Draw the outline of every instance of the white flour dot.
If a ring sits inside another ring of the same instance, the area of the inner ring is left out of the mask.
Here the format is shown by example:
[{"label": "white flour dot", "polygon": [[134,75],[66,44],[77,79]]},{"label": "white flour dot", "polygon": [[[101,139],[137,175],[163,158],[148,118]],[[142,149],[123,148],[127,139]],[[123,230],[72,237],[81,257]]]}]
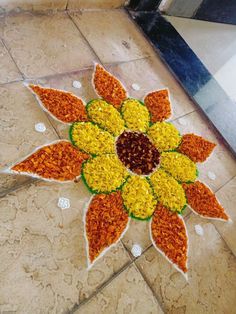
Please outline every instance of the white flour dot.
[{"label": "white flour dot", "polygon": [[73,81],[73,84],[72,82],[73,87],[78,89],[81,88],[82,84],[78,81]]},{"label": "white flour dot", "polygon": [[61,196],[58,200],[58,207],[60,207],[62,209],[66,209],[70,208],[70,200],[66,198],[62,197]]},{"label": "white flour dot", "polygon": [[185,126],[187,125],[187,123],[186,119],[182,118],[179,118],[178,121],[179,124]]},{"label": "white flour dot", "polygon": [[214,172],[208,171],[208,175],[209,179],[214,180],[216,179],[216,176]]},{"label": "white flour dot", "polygon": [[132,255],[135,257],[137,257],[141,255],[142,253],[142,249],[140,245],[136,244],[134,244],[131,250]]},{"label": "white flour dot", "polygon": [[138,84],[134,83],[132,85],[133,90],[137,91],[140,90],[140,86]]},{"label": "white flour dot", "polygon": [[38,123],[36,124],[35,125],[35,129],[37,132],[41,132],[42,133],[46,131],[46,127],[44,123]]},{"label": "white flour dot", "polygon": [[202,225],[195,225],[195,231],[199,236],[203,236],[204,232],[202,227],[200,226]]}]

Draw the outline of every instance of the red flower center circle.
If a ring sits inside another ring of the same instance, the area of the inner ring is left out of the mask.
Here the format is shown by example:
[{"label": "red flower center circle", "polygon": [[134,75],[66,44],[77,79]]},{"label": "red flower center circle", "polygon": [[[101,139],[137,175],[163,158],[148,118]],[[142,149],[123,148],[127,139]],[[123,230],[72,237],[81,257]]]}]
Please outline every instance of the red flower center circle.
[{"label": "red flower center circle", "polygon": [[146,135],[138,132],[134,132],[124,131],[118,138],[116,142],[116,148],[117,154],[119,158],[126,167],[133,172],[139,175],[147,175],[151,173],[157,166],[159,164],[160,156],[159,152]]}]

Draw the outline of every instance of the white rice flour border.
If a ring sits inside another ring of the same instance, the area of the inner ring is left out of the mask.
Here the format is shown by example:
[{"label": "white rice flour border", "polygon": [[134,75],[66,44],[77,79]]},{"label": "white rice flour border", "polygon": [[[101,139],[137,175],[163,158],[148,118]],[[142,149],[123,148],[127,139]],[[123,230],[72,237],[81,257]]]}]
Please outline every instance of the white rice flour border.
[{"label": "white rice flour border", "polygon": [[122,239],[129,227],[131,219],[132,218],[128,217],[128,222],[125,228],[118,239],[117,240],[117,241],[112,244],[104,249],[103,250],[95,260],[91,263],[89,256],[89,244],[88,239],[86,233],[86,215],[88,211],[90,204],[94,196],[95,198],[97,194],[93,194],[88,201],[88,202],[85,203],[83,210],[83,216],[84,234],[86,250],[87,264],[87,270],[90,270],[95,263],[109,251],[112,247],[116,246],[118,242]]},{"label": "white rice flour border", "polygon": [[16,165],[23,161],[35,153],[40,149],[48,146],[62,142],[66,142],[71,144],[72,145],[70,141],[68,140],[62,139],[58,139],[60,140],[56,140],[37,147],[29,154],[25,156],[17,161],[13,163],[9,166],[1,170],[0,173],[7,174],[12,174],[23,175],[34,178],[49,182],[55,182],[63,184],[64,183],[72,182],[76,179],[78,179],[82,176],[81,175],[72,180],[68,180],[62,181],[54,179],[48,179],[36,174],[33,174],[26,172],[12,170],[11,168]]},{"label": "white rice flour border", "polygon": [[[153,218],[153,215],[149,223],[149,235],[153,245],[158,252],[164,257],[165,257],[170,264],[179,272],[183,275],[186,280],[187,282],[188,280],[188,274],[183,272],[178,266],[171,261],[162,250],[158,248],[152,236],[152,231],[151,227]],[[182,219],[186,232],[187,238],[187,260],[186,265],[188,270],[188,257],[189,245],[189,241],[188,230],[187,230],[185,222],[182,216],[180,215],[177,216],[181,219]]]},{"label": "white rice flour border", "polygon": [[60,92],[67,93],[73,96],[82,101],[83,104],[86,109],[86,104],[84,100],[71,92],[64,90],[53,88],[52,88],[49,86],[42,86],[37,84],[37,85],[32,83],[28,81],[24,81],[23,84],[27,89],[29,89],[36,99],[39,105],[43,111],[44,111],[51,117],[58,122],[62,123],[62,124],[70,126],[73,122],[64,122],[61,120],[60,120],[54,115],[44,106],[42,101],[40,99],[38,95],[31,89],[29,85],[33,85],[38,86],[42,88],[45,88]]}]

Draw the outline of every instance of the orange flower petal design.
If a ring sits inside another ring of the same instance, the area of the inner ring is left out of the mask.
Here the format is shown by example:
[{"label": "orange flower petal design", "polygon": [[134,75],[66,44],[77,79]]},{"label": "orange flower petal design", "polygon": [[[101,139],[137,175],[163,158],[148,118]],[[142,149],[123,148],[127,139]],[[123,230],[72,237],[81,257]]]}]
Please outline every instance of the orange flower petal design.
[{"label": "orange flower petal design", "polygon": [[184,222],[182,217],[175,212],[171,211],[159,203],[157,206],[151,221],[151,238],[154,245],[167,259],[175,265],[177,269],[185,273],[187,272],[187,262],[188,242],[188,238]]},{"label": "orange flower petal design", "polygon": [[159,122],[163,121],[167,119],[171,116],[171,106],[167,88],[163,90],[155,91],[150,93],[145,96],[144,101],[145,104],[149,111],[151,115],[151,122],[155,123],[155,122],[159,121]]},{"label": "orange flower petal design", "polygon": [[120,81],[104,69],[101,65],[97,64],[95,70],[93,78],[94,87],[98,95],[104,99],[109,103],[111,103],[114,107],[118,109],[121,105],[123,101],[127,98],[127,93]]},{"label": "orange flower petal design", "polygon": [[202,162],[206,160],[209,157],[213,150],[216,145],[216,144],[213,143],[205,139],[200,136],[193,134],[186,134],[182,136],[182,140],[180,145],[178,149],[179,152],[186,155],[195,162]]},{"label": "orange flower petal design", "polygon": [[71,93],[58,90],[49,88],[44,88],[40,86],[34,85],[28,85],[31,89],[38,97],[42,105],[44,110],[46,109],[53,117],[65,123],[72,123],[78,121],[88,121],[88,119],[85,106],[82,100],[76,96]]},{"label": "orange flower petal design", "polygon": [[192,209],[192,210],[198,214],[203,217],[209,218],[213,218],[225,220],[228,220],[229,218],[224,209],[219,203],[216,198],[215,194],[205,185],[202,182],[198,181],[193,182],[195,183],[185,184],[182,185],[185,191],[188,204]]},{"label": "orange flower petal design", "polygon": [[81,168],[83,161],[89,158],[89,155],[78,150],[73,145],[66,141],[62,141],[41,147],[28,157],[22,161],[11,167],[11,170],[24,174],[30,175],[46,179],[58,181],[70,181],[74,179],[81,174]]},{"label": "orange flower petal design", "polygon": [[98,258],[101,253],[105,253],[107,248],[116,243],[122,236],[125,232],[127,228],[129,220],[128,214],[124,208],[122,199],[120,191],[109,194],[103,194],[95,195],[89,205],[88,209],[86,213],[85,223],[86,235],[88,243],[88,254],[89,264],[94,262],[96,258]]}]

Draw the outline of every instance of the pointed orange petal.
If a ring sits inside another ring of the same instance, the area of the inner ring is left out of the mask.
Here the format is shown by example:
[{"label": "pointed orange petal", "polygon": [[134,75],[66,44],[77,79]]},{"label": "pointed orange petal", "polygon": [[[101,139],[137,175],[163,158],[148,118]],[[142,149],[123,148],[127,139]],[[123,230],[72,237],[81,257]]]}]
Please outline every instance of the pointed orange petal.
[{"label": "pointed orange petal", "polygon": [[97,64],[95,70],[93,78],[93,81],[95,89],[98,95],[104,99],[109,103],[113,104],[115,108],[119,108],[120,107],[122,102],[127,98],[127,93],[120,81],[104,69],[101,65]]},{"label": "pointed orange petal", "polygon": [[49,88],[45,88],[35,85],[29,85],[32,91],[37,95],[41,102],[44,108],[51,113],[53,117],[65,123],[70,123],[78,121],[88,121],[85,105],[81,99],[71,93],[58,90]]},{"label": "pointed orange petal", "polygon": [[182,140],[180,145],[178,149],[179,152],[186,155],[195,162],[202,162],[206,160],[212,152],[216,144],[213,143],[205,139],[200,136],[193,134],[186,134],[182,136]]},{"label": "pointed orange petal", "polygon": [[216,198],[213,192],[205,185],[202,182],[198,181],[193,182],[195,183],[185,184],[182,185],[185,191],[186,195],[187,201],[192,210],[201,216],[208,218],[216,218],[226,220],[230,219],[229,218],[224,209],[219,203]]},{"label": "pointed orange petal", "polygon": [[163,253],[167,258],[171,262],[179,269],[185,273],[187,272],[187,259],[188,243],[188,239],[186,230],[184,222],[181,216],[176,213],[171,211],[159,203],[155,211],[151,221],[151,238],[155,247]]},{"label": "pointed orange petal", "polygon": [[45,146],[39,149],[24,160],[11,167],[11,170],[24,174],[26,174],[46,179],[54,180],[59,181],[70,181],[74,179],[81,174],[81,168],[83,161],[89,158],[88,154],[83,153],[77,149],[68,142],[63,140],[56,143]]},{"label": "pointed orange petal", "polygon": [[144,99],[144,102],[146,106],[151,114],[151,122],[163,121],[167,119],[171,116],[171,106],[167,88],[163,90],[155,91],[148,94],[146,96]]},{"label": "pointed orange petal", "polygon": [[122,236],[126,230],[128,223],[129,219],[128,214],[125,210],[123,206],[123,202],[120,191],[109,194],[103,194],[95,195],[92,200],[87,211],[86,216],[86,227],[86,234],[88,242],[88,253],[89,261],[92,263],[106,249],[117,242]]}]

